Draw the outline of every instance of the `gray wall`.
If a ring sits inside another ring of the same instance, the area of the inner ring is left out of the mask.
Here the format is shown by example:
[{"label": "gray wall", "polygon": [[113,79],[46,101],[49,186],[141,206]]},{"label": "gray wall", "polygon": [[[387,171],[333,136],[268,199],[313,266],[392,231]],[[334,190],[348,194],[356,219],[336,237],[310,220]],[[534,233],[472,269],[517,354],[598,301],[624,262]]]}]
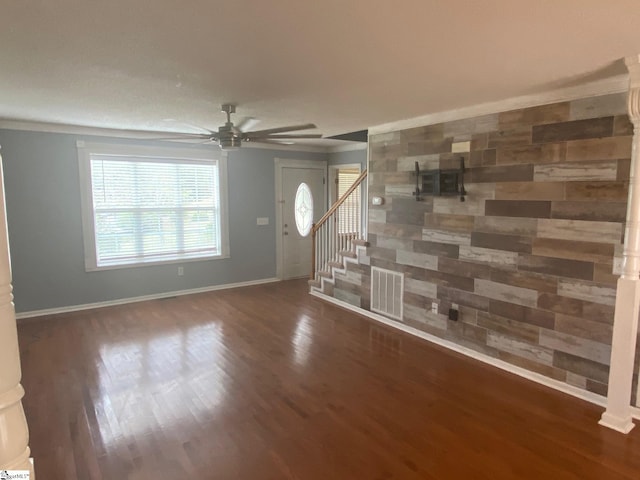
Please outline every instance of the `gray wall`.
[{"label": "gray wall", "polygon": [[[73,135],[4,130],[0,130],[0,144],[4,167],[6,201],[16,310],[21,312],[83,304],[274,277],[276,272],[275,257],[275,214],[274,157],[303,160],[327,160],[329,154],[254,149],[248,148],[230,152],[228,162],[229,235],[231,258],[183,263],[185,276],[177,277],[177,265],[160,265],[91,272],[85,272],[76,141],[81,140],[109,143],[126,143],[140,145],[154,145],[150,142]],[[256,217],[270,217],[269,226],[256,226]]]},{"label": "gray wall", "polygon": [[367,149],[363,148],[362,150],[356,150],[341,152],[332,152],[328,154],[328,165],[336,165],[356,163],[361,163],[361,170],[367,169]]}]

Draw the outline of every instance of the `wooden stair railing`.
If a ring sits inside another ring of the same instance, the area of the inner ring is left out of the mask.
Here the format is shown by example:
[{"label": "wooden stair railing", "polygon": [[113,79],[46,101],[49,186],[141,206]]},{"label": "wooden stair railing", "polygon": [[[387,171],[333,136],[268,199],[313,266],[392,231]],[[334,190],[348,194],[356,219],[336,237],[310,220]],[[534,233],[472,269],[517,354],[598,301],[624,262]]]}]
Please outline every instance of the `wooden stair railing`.
[{"label": "wooden stair railing", "polygon": [[364,170],[349,189],[334,203],[318,222],[313,224],[311,231],[312,247],[311,280],[315,280],[321,276],[330,276],[331,266],[342,265],[341,256],[351,256],[355,254],[354,247],[361,238],[362,233],[361,206],[362,202],[360,185],[367,176],[367,170]]}]

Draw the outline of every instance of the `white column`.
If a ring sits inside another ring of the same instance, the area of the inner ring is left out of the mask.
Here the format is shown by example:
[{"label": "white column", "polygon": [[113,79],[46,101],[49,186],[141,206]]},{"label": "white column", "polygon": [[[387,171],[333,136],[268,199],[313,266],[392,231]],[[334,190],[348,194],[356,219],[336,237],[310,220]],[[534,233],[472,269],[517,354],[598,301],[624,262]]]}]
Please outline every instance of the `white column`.
[{"label": "white column", "polygon": [[16,322],[12,292],[9,250],[7,228],[3,177],[2,172],[2,160],[0,156],[0,470],[29,470],[33,480],[33,467],[30,457],[30,450],[28,444],[29,436],[27,424],[21,400],[25,392],[20,382],[21,374]]},{"label": "white column", "polygon": [[627,434],[634,426],[632,419],[631,406],[632,381],[640,303],[640,164],[640,55],[625,58],[630,77],[628,100],[628,112],[634,128],[625,235],[623,257],[622,274],[617,283],[617,288],[607,402],[606,410],[600,419],[599,424]]}]

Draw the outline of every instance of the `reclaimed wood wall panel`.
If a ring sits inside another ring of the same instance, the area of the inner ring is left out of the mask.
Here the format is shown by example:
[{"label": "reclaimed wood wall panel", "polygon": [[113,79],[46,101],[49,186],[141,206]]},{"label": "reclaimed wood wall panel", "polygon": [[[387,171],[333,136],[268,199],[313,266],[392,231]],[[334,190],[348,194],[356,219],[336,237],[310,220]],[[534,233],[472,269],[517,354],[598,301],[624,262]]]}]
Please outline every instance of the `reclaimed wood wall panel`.
[{"label": "reclaimed wood wall panel", "polygon": [[613,135],[613,116],[608,117],[579,120],[557,123],[534,126],[532,133],[532,143],[542,143],[583,139],[599,138]]},{"label": "reclaimed wood wall panel", "polygon": [[[615,268],[619,268],[626,210],[632,135],[624,94],[613,94],[511,111],[372,136],[370,140],[369,196],[385,196],[384,206],[369,205],[369,243],[367,263],[405,273],[405,323],[419,329],[530,370],[600,394],[606,390],[617,276]],[[421,169],[455,168],[462,156],[465,160],[466,201],[461,203],[457,197],[426,197],[421,203],[414,199],[416,161]],[[369,265],[348,266],[359,271],[357,276],[344,276],[335,285],[333,294],[364,308],[369,308]],[[451,153],[451,146],[454,142],[471,140],[469,153]],[[451,307],[459,308],[459,321],[448,320],[447,313]],[[435,301],[438,313],[431,312]]]}]

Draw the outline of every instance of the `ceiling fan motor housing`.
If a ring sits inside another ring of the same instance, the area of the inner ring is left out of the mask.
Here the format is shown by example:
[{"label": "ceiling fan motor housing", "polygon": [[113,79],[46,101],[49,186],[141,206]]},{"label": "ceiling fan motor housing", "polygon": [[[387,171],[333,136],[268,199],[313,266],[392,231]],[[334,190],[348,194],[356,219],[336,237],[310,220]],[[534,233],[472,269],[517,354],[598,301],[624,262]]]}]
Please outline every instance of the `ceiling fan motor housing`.
[{"label": "ceiling fan motor housing", "polygon": [[235,134],[232,129],[233,124],[227,124],[218,128],[218,142],[220,147],[224,150],[235,149],[241,147],[241,137]]},{"label": "ceiling fan motor housing", "polygon": [[240,138],[235,136],[230,136],[232,137],[220,138],[219,143],[220,148],[224,150],[229,150],[236,149],[241,147],[241,140]]}]

